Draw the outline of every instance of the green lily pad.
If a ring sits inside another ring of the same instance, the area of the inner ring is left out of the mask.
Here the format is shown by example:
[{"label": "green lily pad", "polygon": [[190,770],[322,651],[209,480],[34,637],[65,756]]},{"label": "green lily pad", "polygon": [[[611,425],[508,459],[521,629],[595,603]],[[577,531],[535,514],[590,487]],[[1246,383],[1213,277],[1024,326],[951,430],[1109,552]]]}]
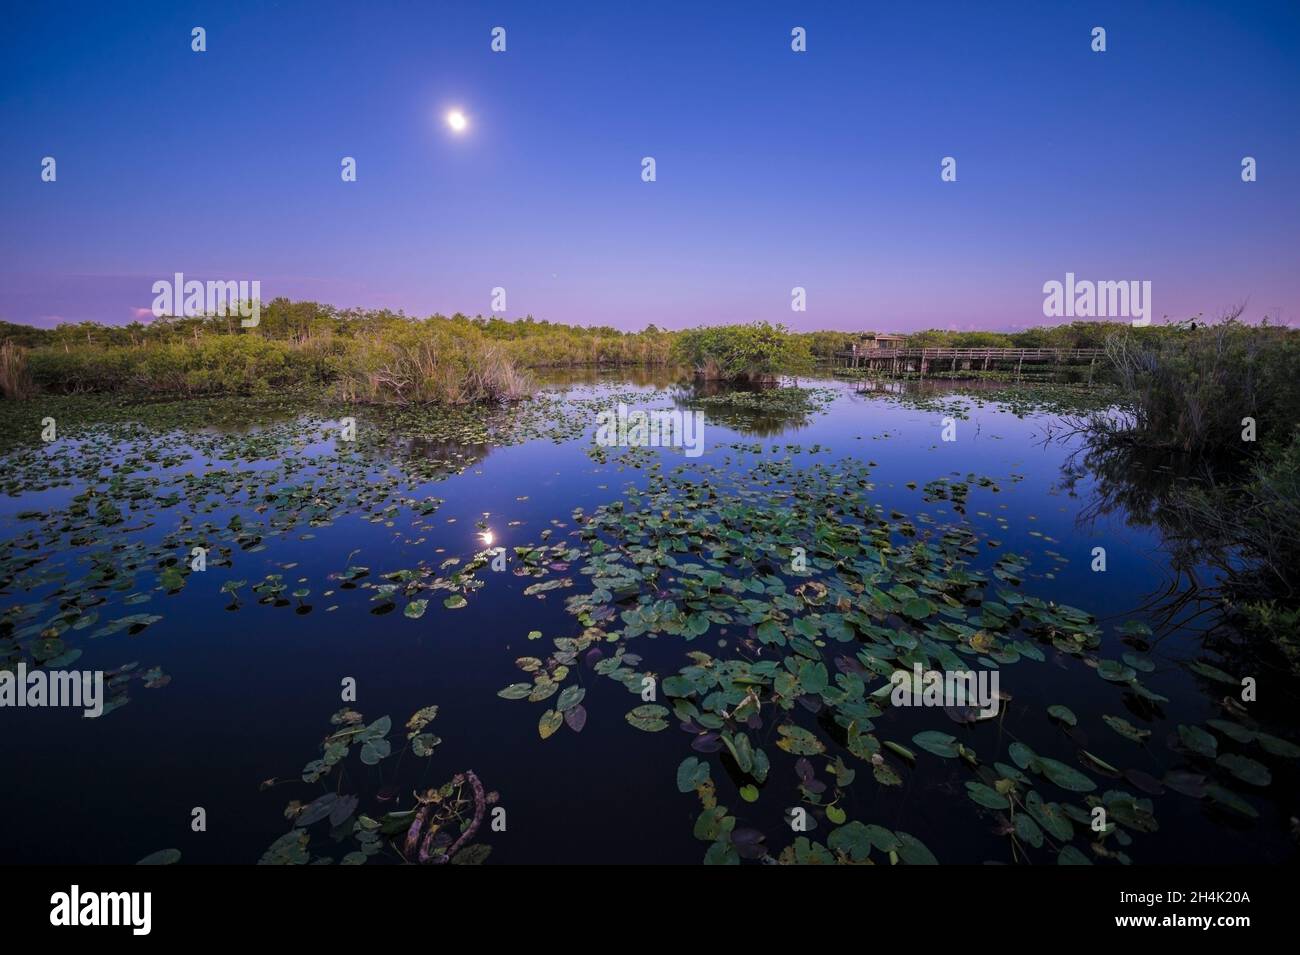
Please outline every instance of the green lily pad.
[{"label": "green lily pad", "polygon": [[955,737],[936,731],[923,731],[913,736],[912,742],[919,747],[938,756],[946,758],[956,758],[959,754],[959,745]]},{"label": "green lily pad", "polygon": [[1066,706],[1060,704],[1056,704],[1048,707],[1048,714],[1054,718],[1071,726],[1077,725],[1077,718],[1073,712]]},{"label": "green lily pad", "polygon": [[1096,784],[1084,774],[1073,768],[1056,760],[1040,756],[1038,760],[1040,772],[1059,787],[1075,792],[1089,792],[1096,789]]},{"label": "green lily pad", "polygon": [[1098,674],[1106,681],[1127,683],[1133,681],[1136,677],[1136,672],[1133,668],[1112,660],[1101,660],[1097,668]]},{"label": "green lily pad", "polygon": [[1073,837],[1074,831],[1070,819],[1059,804],[1045,802],[1036,791],[1030,791],[1025,798],[1026,809],[1038,824],[1057,840],[1066,841]]},{"label": "green lily pad", "polygon": [[1118,734],[1134,742],[1142,743],[1151,735],[1151,731],[1140,729],[1122,718],[1109,715],[1103,715],[1102,720]]},{"label": "green lily pad", "polygon": [[1078,849],[1070,845],[1063,846],[1058,855],[1057,861],[1059,865],[1092,865],[1091,861]]},{"label": "green lily pad", "polygon": [[585,689],[575,684],[564,689],[560,694],[556,704],[556,709],[563,712],[575,706],[581,702],[585,696]]},{"label": "green lily pad", "polygon": [[1272,781],[1272,776],[1268,769],[1260,763],[1243,755],[1226,753],[1218,756],[1216,762],[1242,781],[1255,786],[1268,786]]},{"label": "green lily pad", "polygon": [[181,852],[173,848],[171,849],[160,850],[146,856],[138,861],[136,865],[169,865],[174,864],[181,859]]},{"label": "green lily pad", "polygon": [[626,714],[627,721],[634,727],[646,732],[657,732],[667,728],[666,718],[669,714],[669,709],[656,704],[643,704]]},{"label": "green lily pad", "polygon": [[1197,754],[1211,759],[1215,757],[1217,752],[1217,741],[1214,736],[1199,727],[1180,724],[1178,728],[1179,738],[1188,749]]},{"label": "green lily pad", "polygon": [[803,728],[793,724],[783,724],[776,729],[781,738],[777,740],[777,746],[789,753],[796,755],[811,756],[821,754],[825,749],[824,745],[814,734]]},{"label": "green lily pad", "polygon": [[678,768],[676,777],[678,792],[686,793],[693,792],[697,787],[710,779],[710,770],[708,764],[701,761],[698,757],[691,756],[684,759]]},{"label": "green lily pad", "polygon": [[1009,809],[1010,803],[1008,799],[994,789],[982,783],[971,781],[966,783],[967,794],[973,801],[982,806],[993,809]]},{"label": "green lily pad", "polygon": [[1259,812],[1245,800],[1230,790],[1216,784],[1209,784],[1205,786],[1205,795],[1216,803],[1249,818],[1258,818]]},{"label": "green lily pad", "polygon": [[538,730],[540,737],[544,740],[548,738],[556,732],[564,722],[564,716],[560,711],[552,709],[547,709],[539,719]]}]

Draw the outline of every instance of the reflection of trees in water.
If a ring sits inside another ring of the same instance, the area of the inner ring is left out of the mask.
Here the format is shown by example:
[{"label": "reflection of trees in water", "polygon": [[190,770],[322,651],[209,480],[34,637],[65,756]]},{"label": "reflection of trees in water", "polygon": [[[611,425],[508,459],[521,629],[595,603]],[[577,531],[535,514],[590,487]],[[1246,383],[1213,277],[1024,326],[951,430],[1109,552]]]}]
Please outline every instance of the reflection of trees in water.
[{"label": "reflection of trees in water", "polygon": [[1201,635],[1209,645],[1226,654],[1240,653],[1241,632],[1232,625],[1225,610],[1225,597],[1249,576],[1238,548],[1219,531],[1196,518],[1195,510],[1187,505],[1187,490],[1215,485],[1214,469],[1204,460],[1135,442],[1119,425],[1100,426],[1095,418],[1070,419],[1064,432],[1049,432],[1044,441],[1084,440],[1063,462],[1060,488],[1076,496],[1082,483],[1091,478],[1093,486],[1075,522],[1090,527],[1103,517],[1119,516],[1130,526],[1154,528],[1159,534],[1161,551],[1167,555],[1166,577],[1137,607],[1125,608],[1119,616],[1139,611],[1148,614],[1157,639],[1179,632]]},{"label": "reflection of trees in water", "polygon": [[709,402],[701,403],[701,399],[719,397],[737,393],[758,395],[766,391],[772,391],[775,386],[755,386],[732,384],[716,380],[695,379],[674,388],[672,395],[675,407],[688,411],[699,410],[704,411],[706,422],[721,425],[746,435],[763,438],[771,438],[794,433],[809,426],[809,416],[806,410],[781,409],[778,404],[757,408]]},{"label": "reflection of trees in water", "polygon": [[[1133,524],[1156,527],[1170,533],[1173,541],[1194,540],[1180,524],[1180,513],[1170,505],[1174,491],[1181,485],[1203,477],[1194,461],[1157,449],[1117,439],[1111,434],[1085,434],[1084,443],[1069,454],[1063,466],[1066,487],[1073,490],[1081,478],[1091,474],[1094,479],[1093,493],[1080,515],[1081,519],[1091,521],[1106,514],[1121,513]],[[1061,438],[1080,435],[1079,429],[1070,429]]]},{"label": "reflection of trees in water", "polygon": [[541,386],[560,387],[576,385],[627,384],[637,387],[646,387],[660,389],[667,388],[684,380],[689,376],[689,369],[666,366],[628,366],[603,368],[594,367],[538,369],[534,374]]},{"label": "reflection of trees in water", "polygon": [[494,448],[492,444],[485,442],[474,443],[431,438],[420,436],[412,436],[406,440],[405,450],[408,456],[424,460],[442,460],[461,459],[482,460],[488,456]]},{"label": "reflection of trees in water", "polygon": [[480,463],[489,456],[494,446],[488,443],[469,443],[414,436],[406,439],[400,449],[399,456],[402,465],[409,470],[417,471],[425,479],[445,477],[460,473],[468,467]]},{"label": "reflection of trees in water", "polygon": [[389,432],[382,439],[357,445],[367,468],[382,469],[391,465],[404,473],[406,479],[418,481],[438,481],[460,474],[488,457],[495,446],[489,443],[453,440]]},{"label": "reflection of trees in water", "polygon": [[[1001,393],[1016,385],[1014,381],[1006,379],[902,379],[862,378],[853,380],[854,390],[860,393],[880,393],[892,395],[912,395],[919,396],[956,394]],[[1042,385],[1036,382],[1022,386],[1027,393]]]},{"label": "reflection of trees in water", "polygon": [[905,394],[909,391],[920,390],[914,387],[909,389],[908,385],[913,384],[902,380],[886,380],[864,379],[855,384],[855,391],[859,393],[881,393],[893,395]]},{"label": "reflection of trees in water", "polygon": [[[1153,528],[1159,535],[1161,550],[1168,562],[1152,561],[1166,574],[1138,605],[1111,616],[1118,622],[1133,614],[1143,614],[1153,631],[1150,644],[1172,641],[1179,656],[1209,652],[1221,657],[1213,664],[1235,675],[1267,675],[1274,685],[1294,686],[1298,666],[1294,645],[1294,627],[1287,622],[1286,607],[1294,606],[1276,567],[1242,542],[1251,539],[1237,532],[1244,518],[1238,508],[1248,506],[1233,491],[1241,477],[1207,459],[1142,444],[1122,419],[1106,424],[1095,417],[1071,421],[1068,433],[1049,435],[1047,440],[1083,437],[1083,442],[1063,463],[1061,486],[1072,492],[1090,476],[1094,485],[1077,522],[1091,525],[1103,516],[1116,515],[1130,525]],[[1275,694],[1257,704],[1256,718],[1295,728],[1296,720],[1285,694]],[[1283,608],[1273,622],[1248,609],[1252,606],[1276,606]],[[1210,695],[1222,694],[1223,686],[1211,683],[1201,688]],[[1129,636],[1125,640],[1143,650],[1146,638]]]},{"label": "reflection of trees in water", "polygon": [[414,478],[436,480],[457,473],[486,458],[497,444],[508,443],[512,410],[507,407],[477,404],[461,406],[422,405],[390,405],[347,408],[356,417],[359,436],[364,431],[365,438],[354,442],[354,448],[366,460],[380,467],[391,464],[404,469]]}]

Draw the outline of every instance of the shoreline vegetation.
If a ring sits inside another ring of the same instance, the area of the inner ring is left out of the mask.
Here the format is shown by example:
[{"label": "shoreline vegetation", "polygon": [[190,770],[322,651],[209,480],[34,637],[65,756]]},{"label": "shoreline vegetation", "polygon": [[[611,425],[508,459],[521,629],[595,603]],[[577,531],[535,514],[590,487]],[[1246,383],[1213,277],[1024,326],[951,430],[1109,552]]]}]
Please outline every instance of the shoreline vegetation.
[{"label": "shoreline vegetation", "polygon": [[[85,322],[46,329],[0,321],[0,395],[21,400],[39,393],[118,393],[148,395],[256,394],[308,386],[332,387],[343,401],[383,404],[469,404],[480,401],[512,401],[529,395],[533,388],[530,372],[542,369],[593,367],[616,368],[686,366],[700,379],[758,386],[774,384],[781,375],[805,374],[825,365],[859,339],[859,332],[794,332],[765,322],[670,331],[651,325],[635,333],[604,326],[571,326],[526,318],[511,321],[458,314],[417,319],[386,310],[345,309],[279,298],[260,306],[260,322],[256,328],[242,328],[237,316],[181,317],[119,326]],[[1100,348],[1119,335],[1147,345],[1187,336],[1189,323],[1133,329],[1125,323],[1083,321],[1010,333],[926,330],[907,335],[906,347],[989,347]],[[1260,342],[1283,329],[1259,326]]]},{"label": "shoreline vegetation", "polygon": [[1278,326],[1242,324],[1239,309],[1214,324],[1183,327],[1177,333],[1145,340],[1129,333],[1112,336],[1104,347],[1123,404],[1113,412],[1095,412],[1072,422],[1075,432],[1084,435],[1083,464],[1099,481],[1099,511],[1122,508],[1138,522],[1158,525],[1177,565],[1190,575],[1199,564],[1221,571],[1220,581],[1212,590],[1244,631],[1264,635],[1277,653],[1275,664],[1300,673],[1300,333]]},{"label": "shoreline vegetation", "polygon": [[[237,315],[170,318],[119,326],[85,322],[46,329],[0,321],[0,395],[21,400],[39,393],[121,393],[147,395],[253,394],[306,386],[331,386],[344,401],[381,404],[468,403],[517,400],[532,393],[531,370],[568,368],[688,367],[697,380],[761,386],[821,368],[859,339],[859,332],[796,332],[765,322],[670,331],[651,326],[633,333],[606,326],[573,326],[536,320],[434,315],[420,320],[387,310],[346,309],[279,298],[260,306],[260,325],[242,329]],[[1208,325],[1194,321],[1136,329],[1123,322],[1080,321],[1016,332],[924,330],[907,335],[906,348],[1109,348],[1122,342],[1124,351],[1113,351],[1103,373],[1133,390],[1144,357],[1192,340]],[[1239,324],[1239,310],[1226,324],[1246,330],[1242,355],[1266,350],[1270,343],[1294,340],[1295,334],[1280,326]]]}]

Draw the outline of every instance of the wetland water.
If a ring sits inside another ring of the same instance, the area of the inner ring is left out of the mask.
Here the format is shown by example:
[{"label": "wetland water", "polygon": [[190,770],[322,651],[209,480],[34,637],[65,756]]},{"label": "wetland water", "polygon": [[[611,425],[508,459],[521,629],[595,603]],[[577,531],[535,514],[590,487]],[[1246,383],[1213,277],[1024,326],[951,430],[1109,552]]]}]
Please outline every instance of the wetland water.
[{"label": "wetland water", "polygon": [[[417,793],[471,769],[504,811],[505,832],[484,823],[459,861],[507,862],[721,862],[768,857],[918,862],[1280,862],[1295,858],[1296,733],[1275,707],[1240,702],[1239,674],[1203,646],[1194,604],[1171,615],[1152,603],[1176,577],[1157,531],[1116,510],[1097,512],[1095,476],[1078,471],[1077,441],[1047,439],[1061,410],[935,392],[861,395],[848,383],[810,379],[812,409],[706,403],[702,456],[671,448],[602,448],[592,442],[600,410],[681,407],[692,393],[655,375],[555,377],[533,403],[493,415],[351,411],[287,397],[137,404],[58,398],[5,408],[0,513],[0,665],[106,671],[110,702],[98,720],[72,709],[0,708],[0,859],[7,862],[127,862],[175,848],[184,862],[398,861]],[[955,707],[890,707],[890,672],[914,667],[996,671],[1004,701],[990,720]],[[1108,810],[1105,837],[1089,830],[1094,805]],[[340,441],[340,416],[356,415],[356,441]],[[785,812],[803,807],[809,829],[792,832]],[[39,440],[45,415],[59,422],[56,441]],[[206,547],[206,570],[190,570],[193,547]],[[467,811],[432,845],[447,849]],[[1106,548],[1106,572],[1090,569],[1097,546]],[[206,810],[206,832],[191,830],[194,808]],[[807,570],[792,570],[793,548],[804,548]],[[943,441],[944,416],[955,418],[955,440]],[[505,570],[493,569],[493,547],[505,547]]]}]

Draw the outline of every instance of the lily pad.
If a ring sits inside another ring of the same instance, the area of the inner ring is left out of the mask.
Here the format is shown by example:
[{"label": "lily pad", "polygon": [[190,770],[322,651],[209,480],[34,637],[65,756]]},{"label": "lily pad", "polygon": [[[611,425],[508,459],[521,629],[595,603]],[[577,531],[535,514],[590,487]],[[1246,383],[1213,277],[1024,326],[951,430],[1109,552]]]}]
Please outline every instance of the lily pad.
[{"label": "lily pad", "polygon": [[1077,718],[1073,712],[1066,706],[1060,704],[1056,704],[1048,707],[1048,712],[1050,716],[1070,726],[1077,726]]},{"label": "lily pad", "polygon": [[1242,781],[1255,786],[1268,786],[1272,781],[1272,776],[1268,769],[1262,764],[1243,755],[1229,753],[1225,753],[1218,756],[1216,762]]},{"label": "lily pad", "polygon": [[556,732],[564,722],[563,714],[559,710],[547,709],[539,719],[538,730],[540,737],[544,740],[548,738]]},{"label": "lily pad", "polygon": [[923,731],[913,736],[912,742],[922,749],[944,758],[956,758],[959,754],[959,744],[954,736],[936,731]]},{"label": "lily pad", "polygon": [[171,849],[160,850],[146,856],[138,861],[136,865],[169,865],[174,864],[180,860],[182,853],[178,850],[173,848]]},{"label": "lily pad", "polygon": [[1075,792],[1089,792],[1096,789],[1096,784],[1084,774],[1073,768],[1056,760],[1043,757],[1038,757],[1039,769],[1045,776],[1059,787]]},{"label": "lily pad", "polygon": [[626,714],[627,721],[634,727],[646,732],[657,732],[667,728],[668,724],[666,720],[670,710],[662,706],[655,704],[643,704]]}]

